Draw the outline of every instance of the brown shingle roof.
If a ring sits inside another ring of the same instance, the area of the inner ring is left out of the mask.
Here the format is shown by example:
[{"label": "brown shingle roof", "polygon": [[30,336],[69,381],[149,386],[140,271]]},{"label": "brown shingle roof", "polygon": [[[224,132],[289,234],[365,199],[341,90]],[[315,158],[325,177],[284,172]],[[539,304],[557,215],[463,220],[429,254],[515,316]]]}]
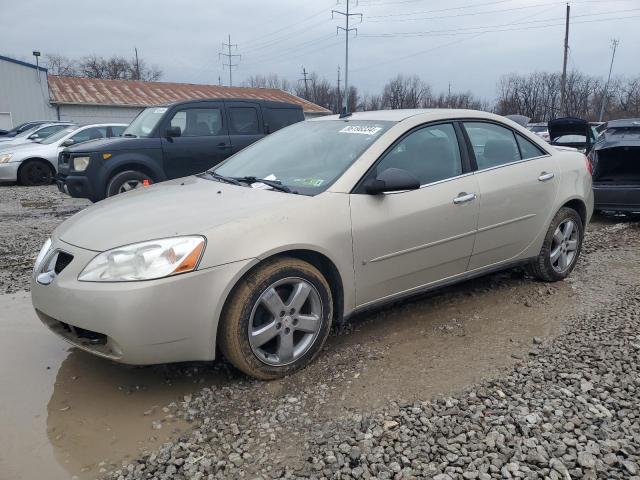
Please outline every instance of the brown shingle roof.
[{"label": "brown shingle roof", "polygon": [[265,88],[229,87],[212,85],[190,84],[162,82],[149,82],[125,80],[111,80],[48,75],[51,103],[58,104],[106,105],[113,106],[138,106],[142,107],[172,103],[177,101],[212,98],[233,98],[256,99],[286,102],[301,105],[305,113],[329,114],[329,110],[282,90]]}]

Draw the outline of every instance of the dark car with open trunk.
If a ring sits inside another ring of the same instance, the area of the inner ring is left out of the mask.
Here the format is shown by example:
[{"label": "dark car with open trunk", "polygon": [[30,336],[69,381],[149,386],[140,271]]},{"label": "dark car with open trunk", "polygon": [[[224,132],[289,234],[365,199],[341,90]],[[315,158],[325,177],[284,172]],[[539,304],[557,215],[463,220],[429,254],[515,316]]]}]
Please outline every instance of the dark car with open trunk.
[{"label": "dark car with open trunk", "polygon": [[593,167],[593,187],[595,199],[595,209],[602,210],[624,212],[640,212],[640,119],[611,120],[607,123],[606,128],[592,148],[589,157]]}]

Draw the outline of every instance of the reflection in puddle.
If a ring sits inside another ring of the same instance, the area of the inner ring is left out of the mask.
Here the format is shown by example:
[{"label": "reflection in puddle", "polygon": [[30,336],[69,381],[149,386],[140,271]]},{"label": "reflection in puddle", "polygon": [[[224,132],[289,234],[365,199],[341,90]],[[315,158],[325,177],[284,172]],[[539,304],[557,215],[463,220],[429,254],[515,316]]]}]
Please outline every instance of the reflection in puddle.
[{"label": "reflection in puddle", "polygon": [[2,387],[0,399],[0,467],[7,478],[20,479],[46,478],[50,480],[69,478],[70,474],[83,478],[95,478],[103,468],[120,465],[121,461],[135,457],[144,448],[152,448],[175,436],[186,427],[184,423],[162,410],[165,405],[181,399],[184,394],[197,391],[204,382],[208,385],[225,383],[226,376],[208,364],[170,365],[147,367],[133,367],[116,364],[72,348],[49,332],[34,315],[28,294],[0,295],[0,383]]}]

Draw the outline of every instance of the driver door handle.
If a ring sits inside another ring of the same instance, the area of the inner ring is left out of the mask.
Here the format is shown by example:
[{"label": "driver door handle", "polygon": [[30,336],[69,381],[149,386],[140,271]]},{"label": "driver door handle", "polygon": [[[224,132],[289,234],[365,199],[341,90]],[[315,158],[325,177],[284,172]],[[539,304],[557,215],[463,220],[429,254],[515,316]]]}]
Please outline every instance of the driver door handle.
[{"label": "driver door handle", "polygon": [[220,143],[216,146],[220,149],[232,148],[232,145],[223,143]]},{"label": "driver door handle", "polygon": [[543,171],[538,178],[539,181],[544,182],[553,179],[555,175],[551,172],[545,172]]},{"label": "driver door handle", "polygon": [[463,204],[475,200],[477,197],[475,193],[471,193],[461,192],[453,201],[454,204]]}]

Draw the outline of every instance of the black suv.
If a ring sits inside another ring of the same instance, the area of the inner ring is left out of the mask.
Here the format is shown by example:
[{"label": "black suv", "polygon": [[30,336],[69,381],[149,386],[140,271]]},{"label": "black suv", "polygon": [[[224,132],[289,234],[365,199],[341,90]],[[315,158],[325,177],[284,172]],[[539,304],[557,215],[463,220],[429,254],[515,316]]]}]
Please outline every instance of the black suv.
[{"label": "black suv", "polygon": [[186,176],[206,171],[235,153],[266,135],[291,124],[304,120],[304,116],[301,106],[286,103],[257,100],[224,99],[220,100],[199,100],[175,103],[170,105],[146,108],[132,121],[121,137],[87,142],[62,150],[58,160],[57,188],[73,197],[87,198],[95,202],[132,189],[146,182],[153,183]]}]

